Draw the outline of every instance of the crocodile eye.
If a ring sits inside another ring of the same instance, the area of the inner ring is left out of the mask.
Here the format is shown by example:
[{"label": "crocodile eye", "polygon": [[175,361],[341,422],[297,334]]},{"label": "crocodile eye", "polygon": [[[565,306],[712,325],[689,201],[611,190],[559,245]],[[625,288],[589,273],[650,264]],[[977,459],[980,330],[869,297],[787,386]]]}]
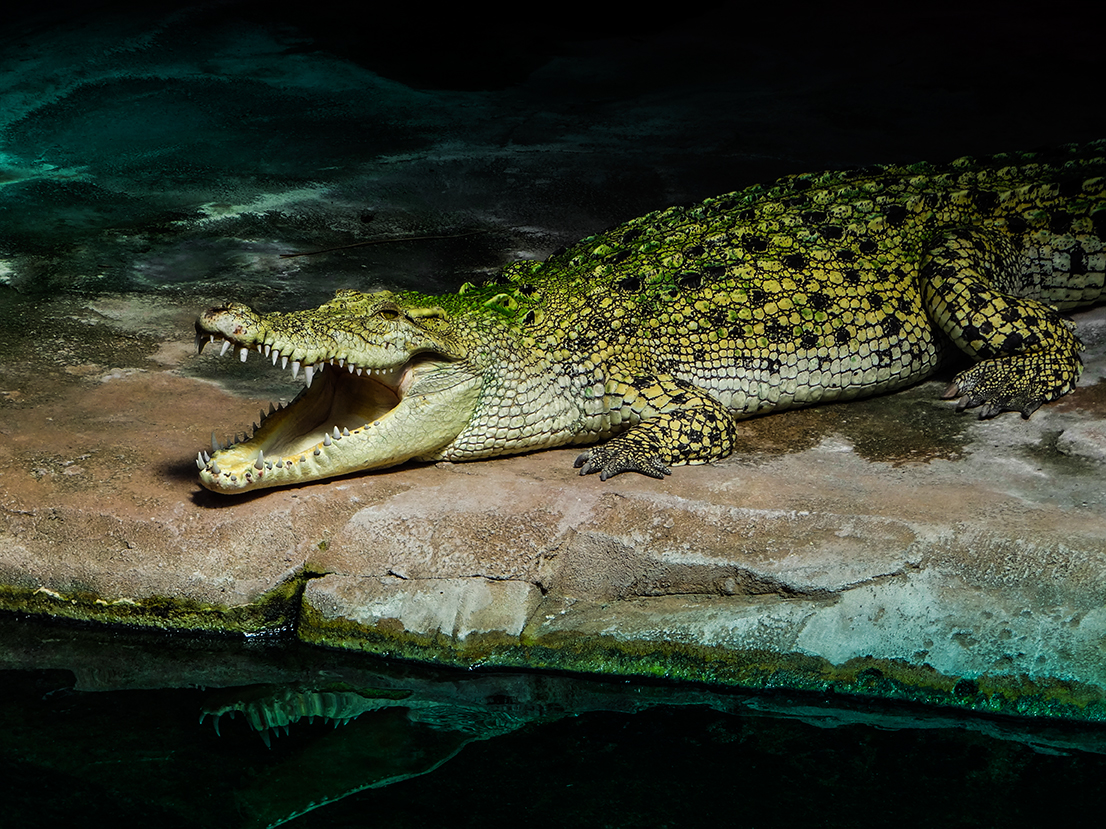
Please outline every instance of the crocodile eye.
[{"label": "crocodile eye", "polygon": [[378,308],[376,313],[384,319],[387,320],[394,320],[401,316],[401,310],[397,305],[391,302],[385,302]]}]

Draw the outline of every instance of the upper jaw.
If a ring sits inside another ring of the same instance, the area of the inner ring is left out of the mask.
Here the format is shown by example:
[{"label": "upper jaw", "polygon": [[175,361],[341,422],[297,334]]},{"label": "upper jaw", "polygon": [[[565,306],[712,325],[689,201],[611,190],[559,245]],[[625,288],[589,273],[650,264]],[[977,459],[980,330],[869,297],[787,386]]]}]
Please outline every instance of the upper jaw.
[{"label": "upper jaw", "polygon": [[345,369],[350,373],[359,376],[366,373],[383,377],[397,374],[407,361],[407,355],[391,349],[382,350],[390,358],[387,362],[377,360],[375,365],[354,362],[343,356],[331,356],[326,359],[310,359],[314,354],[290,344],[283,344],[275,339],[273,343],[259,342],[247,342],[212,331],[202,324],[203,317],[197,321],[195,343],[199,354],[208,343],[222,342],[220,356],[233,349],[245,363],[249,354],[253,350],[272,360],[274,367],[279,361],[282,369],[290,368],[293,380],[297,379],[302,369],[307,387],[311,386],[315,375],[329,365]]},{"label": "upper jaw", "polygon": [[339,298],[313,312],[259,314],[244,304],[232,302],[206,311],[196,321],[196,347],[201,351],[207,342],[223,341],[222,354],[233,347],[244,363],[250,350],[256,350],[286,368],[291,364],[294,379],[302,366],[310,380],[323,363],[345,367],[356,373],[368,370],[394,370],[420,353],[434,353],[448,360],[462,360],[467,355],[455,343],[424,328],[387,298],[392,294],[381,292],[377,295],[362,295],[357,309],[330,308]]}]

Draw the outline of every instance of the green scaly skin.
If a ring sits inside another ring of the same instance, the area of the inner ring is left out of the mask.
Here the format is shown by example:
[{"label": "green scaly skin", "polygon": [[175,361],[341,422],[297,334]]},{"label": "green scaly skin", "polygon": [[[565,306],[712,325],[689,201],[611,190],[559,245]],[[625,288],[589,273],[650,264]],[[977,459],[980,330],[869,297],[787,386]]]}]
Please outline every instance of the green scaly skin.
[{"label": "green scaly skin", "polygon": [[418,460],[466,461],[569,444],[594,444],[576,460],[582,474],[598,472],[603,479],[628,470],[660,478],[674,465],[703,463],[729,455],[738,443],[740,420],[762,412],[877,394],[910,385],[930,375],[953,345],[977,361],[948,388],[960,408],[981,407],[981,418],[1012,410],[1024,415],[1072,390],[1080,372],[1079,341],[1059,312],[1103,300],[1106,263],[1106,140],[1047,152],[793,176],[686,207],[664,209],[589,238],[543,262],[515,262],[487,284],[450,295],[340,291],[332,302],[302,312],[262,315],[239,303],[208,310],[197,321],[197,343],[224,340],[243,357],[253,349],[307,371],[309,385],[295,402],[265,418],[250,439],[196,458],[203,486],[224,494],[285,485]]}]

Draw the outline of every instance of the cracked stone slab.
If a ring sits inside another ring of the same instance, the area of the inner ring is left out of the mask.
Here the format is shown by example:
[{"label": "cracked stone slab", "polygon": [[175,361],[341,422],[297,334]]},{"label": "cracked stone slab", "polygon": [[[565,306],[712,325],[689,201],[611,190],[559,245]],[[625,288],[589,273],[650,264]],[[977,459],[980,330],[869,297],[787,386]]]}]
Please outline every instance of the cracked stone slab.
[{"label": "cracked stone slab", "polygon": [[742,450],[719,464],[678,469],[662,482],[626,475],[605,482],[574,474],[571,449],[469,464],[418,465],[236,499],[207,494],[195,481],[195,455],[216,428],[223,437],[296,388],[256,366],[174,347],[201,301],[174,303],[102,297],[86,305],[69,298],[34,309],[39,332],[0,367],[0,584],[5,609],[128,625],[247,632],[289,628],[310,643],[459,665],[497,665],[701,680],[742,686],[827,689],[995,711],[1103,719],[1106,679],[1106,477],[1094,437],[1106,422],[1103,311],[1079,316],[1088,366],[1077,392],[1025,420],[1010,415],[983,423],[939,400],[940,378],[888,397],[785,413],[746,422]]}]

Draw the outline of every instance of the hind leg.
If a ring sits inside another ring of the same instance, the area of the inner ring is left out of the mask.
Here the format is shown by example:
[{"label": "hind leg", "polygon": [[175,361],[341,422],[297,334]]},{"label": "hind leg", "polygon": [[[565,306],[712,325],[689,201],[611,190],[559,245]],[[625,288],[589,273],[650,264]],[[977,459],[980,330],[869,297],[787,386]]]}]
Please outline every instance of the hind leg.
[{"label": "hind leg", "polygon": [[1045,403],[1072,391],[1082,370],[1081,347],[1070,322],[1062,318],[1057,310],[1033,298],[1015,296],[1022,267],[1020,254],[1011,240],[988,231],[969,229],[950,232],[929,251],[922,265],[921,276],[926,307],[938,327],[962,350],[980,362],[956,377],[944,396],[959,397],[958,409],[982,406],[980,417],[985,419],[1006,411],[1019,411],[1025,418]]}]

